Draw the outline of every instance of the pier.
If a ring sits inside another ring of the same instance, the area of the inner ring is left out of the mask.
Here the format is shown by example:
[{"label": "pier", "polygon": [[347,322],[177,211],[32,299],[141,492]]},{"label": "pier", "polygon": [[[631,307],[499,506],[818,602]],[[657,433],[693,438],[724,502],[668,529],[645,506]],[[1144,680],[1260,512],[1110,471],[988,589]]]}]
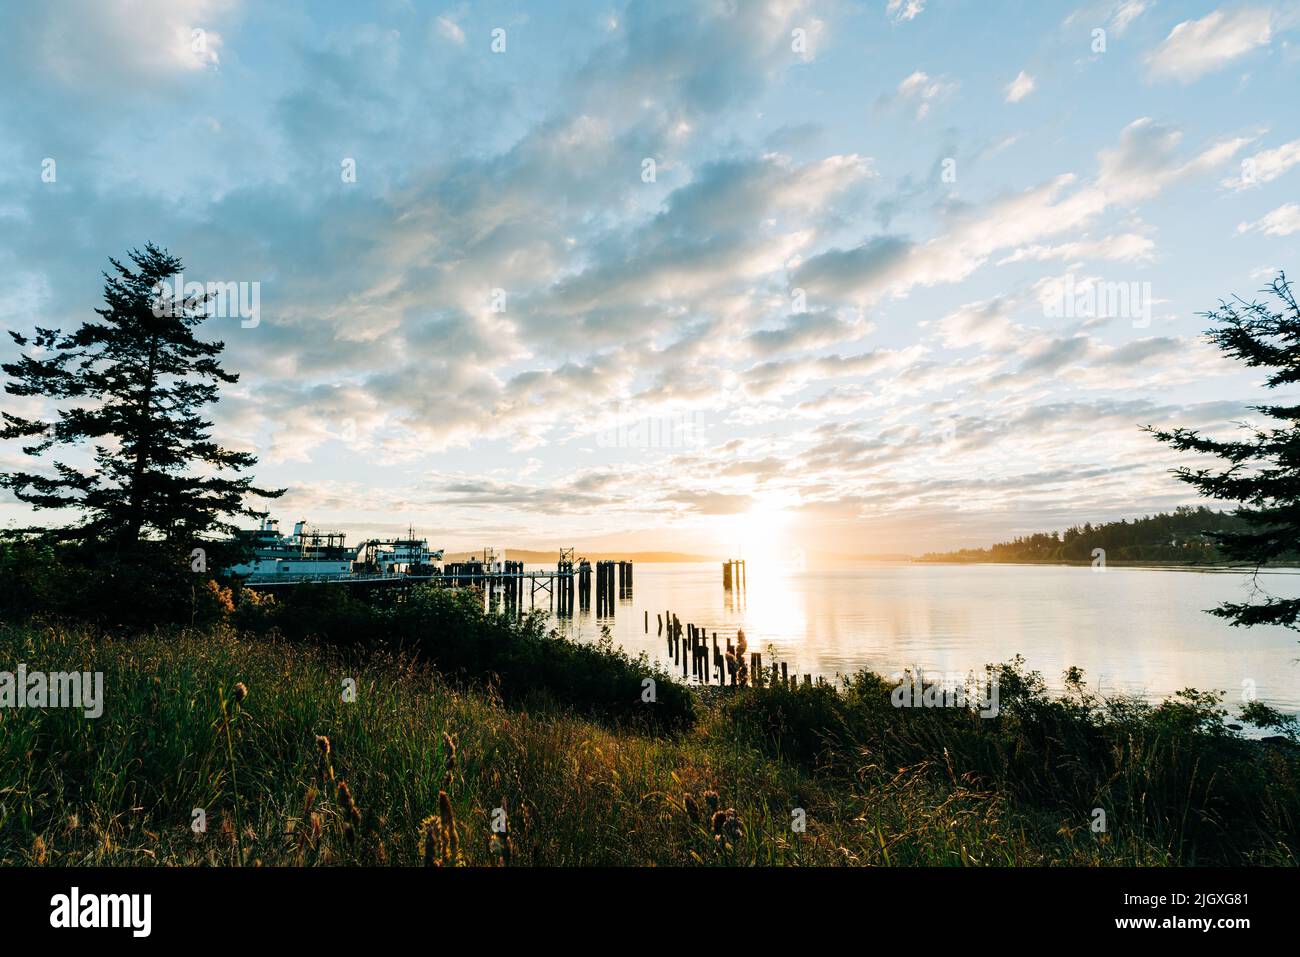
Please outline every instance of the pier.
[{"label": "pier", "polygon": [[585,559],[575,559],[571,548],[562,550],[555,569],[538,568],[528,569],[522,561],[498,561],[485,551],[485,560],[473,559],[411,574],[296,575],[279,579],[255,577],[245,581],[243,587],[251,590],[273,592],[301,584],[323,584],[346,588],[354,594],[384,601],[401,600],[415,585],[429,583],[449,588],[476,588],[481,589],[489,608],[499,604],[522,613],[525,606],[539,607],[544,593],[546,605],[560,618],[572,618],[575,604],[585,613],[591,610],[594,578],[597,617],[613,617],[620,601],[627,602],[633,598],[634,562],[603,560],[593,564]]}]

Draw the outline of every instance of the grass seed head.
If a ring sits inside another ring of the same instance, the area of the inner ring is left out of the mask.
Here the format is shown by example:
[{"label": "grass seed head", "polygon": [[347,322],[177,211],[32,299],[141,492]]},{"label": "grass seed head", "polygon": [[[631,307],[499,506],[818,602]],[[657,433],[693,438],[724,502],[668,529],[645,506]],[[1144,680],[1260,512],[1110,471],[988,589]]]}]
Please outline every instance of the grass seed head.
[{"label": "grass seed head", "polygon": [[444,862],[450,864],[458,863],[459,857],[458,837],[454,813],[448,793],[444,790],[439,792],[439,812],[444,842],[443,855]]}]

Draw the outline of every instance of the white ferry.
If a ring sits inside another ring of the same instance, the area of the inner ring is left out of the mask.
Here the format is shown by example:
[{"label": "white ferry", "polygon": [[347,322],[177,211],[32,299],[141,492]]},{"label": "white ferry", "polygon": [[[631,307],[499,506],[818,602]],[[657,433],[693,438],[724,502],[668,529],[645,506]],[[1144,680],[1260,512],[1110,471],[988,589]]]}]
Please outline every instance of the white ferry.
[{"label": "white ferry", "polygon": [[265,514],[257,530],[240,530],[237,536],[252,548],[251,560],[227,569],[233,574],[244,576],[250,581],[339,579],[359,576],[370,577],[406,576],[432,573],[444,550],[431,550],[426,539],[416,539],[412,531],[406,538],[389,540],[371,539],[350,550],[347,546],[345,533],[314,528],[304,519],[297,521],[290,536],[281,534],[277,520]]}]

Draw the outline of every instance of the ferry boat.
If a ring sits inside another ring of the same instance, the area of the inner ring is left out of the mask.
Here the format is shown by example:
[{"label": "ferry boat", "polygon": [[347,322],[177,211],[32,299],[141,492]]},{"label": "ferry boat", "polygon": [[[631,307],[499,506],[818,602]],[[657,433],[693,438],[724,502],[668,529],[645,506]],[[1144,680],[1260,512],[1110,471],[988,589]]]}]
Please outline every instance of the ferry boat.
[{"label": "ferry boat", "polygon": [[283,535],[276,520],[264,514],[257,530],[239,530],[236,538],[251,547],[252,556],[248,561],[228,568],[230,573],[246,577],[248,581],[328,580],[355,577],[387,577],[431,574],[436,572],[436,563],[442,560],[443,550],[430,550],[427,540],[415,538],[412,531],[405,538],[388,540],[371,539],[350,550],[347,546],[345,533],[314,528],[304,518],[295,523],[291,534]]}]

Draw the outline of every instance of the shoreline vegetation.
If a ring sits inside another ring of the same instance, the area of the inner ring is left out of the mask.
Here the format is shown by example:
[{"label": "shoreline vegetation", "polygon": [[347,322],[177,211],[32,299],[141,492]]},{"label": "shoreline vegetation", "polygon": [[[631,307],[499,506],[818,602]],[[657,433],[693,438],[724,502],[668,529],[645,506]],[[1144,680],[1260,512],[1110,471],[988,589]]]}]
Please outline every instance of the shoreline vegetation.
[{"label": "shoreline vegetation", "polygon": [[[835,685],[720,689],[703,696],[603,640],[582,646],[547,630],[540,616],[509,617],[481,610],[481,594],[422,586],[405,603],[383,608],[309,585],[281,600],[211,584],[205,602],[151,627],[115,627],[10,615],[0,626],[0,656],[32,668],[104,672],[105,708],[98,720],[68,708],[0,709],[0,863],[11,865],[934,865],[1297,864],[1300,853],[1300,757],[1295,719],[1250,704],[1242,717],[1278,732],[1264,741],[1248,741],[1234,730],[1220,695],[1187,690],[1160,704],[1090,694],[1081,672],[1066,673],[1066,695],[1054,697],[1020,659],[989,667],[1000,688],[1000,713],[984,719],[968,707],[895,708],[887,679],[862,671]],[[654,702],[644,700],[645,679],[654,680]]]},{"label": "shoreline vegetation", "polygon": [[[1234,561],[1221,549],[1217,536],[1241,535],[1252,527],[1247,520],[1232,512],[1214,510],[1204,506],[1183,506],[1170,513],[1159,513],[1130,521],[1075,525],[1060,532],[1037,533],[988,546],[925,554],[914,560],[919,563],[967,564],[978,563],[1141,566],[1160,567],[1255,568],[1255,562]],[[1264,563],[1261,567],[1292,567],[1300,565],[1300,551],[1290,551]]]},{"label": "shoreline vegetation", "polygon": [[[1246,563],[1234,563],[1225,561],[1208,563],[1190,561],[1126,560],[1108,561],[1104,567],[1146,569],[1191,570],[1209,572],[1255,573],[1256,566]],[[934,558],[924,557],[912,560],[911,564],[944,565],[997,565],[1020,566],[1079,567],[1095,567],[1095,562],[1088,560],[1049,559],[962,559],[947,557]],[[1258,570],[1260,574],[1300,572],[1300,560],[1289,561],[1260,566]]]}]

